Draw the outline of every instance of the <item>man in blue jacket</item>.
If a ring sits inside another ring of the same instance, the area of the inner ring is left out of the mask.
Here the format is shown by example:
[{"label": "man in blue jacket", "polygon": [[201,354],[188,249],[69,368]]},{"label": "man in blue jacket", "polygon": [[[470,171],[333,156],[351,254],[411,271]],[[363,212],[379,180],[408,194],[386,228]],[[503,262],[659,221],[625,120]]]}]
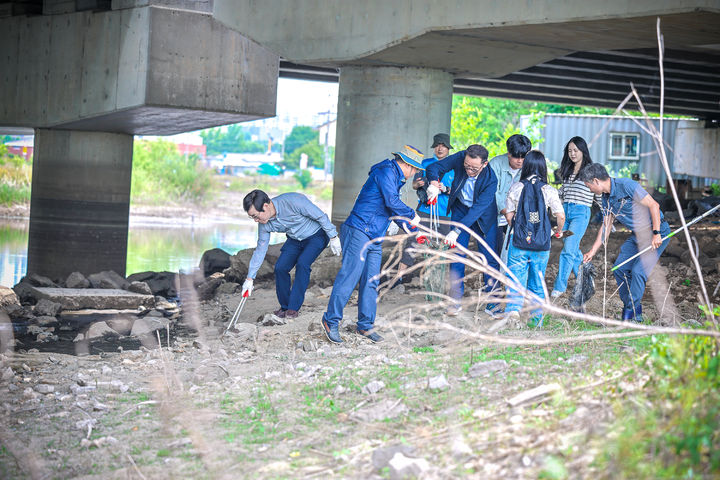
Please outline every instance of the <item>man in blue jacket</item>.
[{"label": "man in blue jacket", "polygon": [[[495,195],[497,188],[497,179],[494,172],[488,167],[488,150],[480,145],[475,144],[429,166],[426,171],[426,175],[431,184],[428,188],[428,200],[436,198],[440,191],[440,178],[447,172],[453,170],[455,174],[450,192],[448,208],[451,212],[451,220],[462,224],[483,238],[493,253],[496,247],[497,213]],[[450,265],[450,296],[455,299],[455,303],[445,313],[452,316],[458,315],[462,309],[461,302],[464,290],[465,263],[458,262]],[[470,236],[468,232],[455,226],[446,237],[445,243],[453,246],[457,243],[467,248]],[[478,245],[480,253],[484,255],[490,267],[498,269],[499,265],[491,253],[482,245]],[[487,274],[485,279],[485,290],[489,292],[495,288],[495,280]],[[493,310],[496,305],[488,304],[486,310]]]},{"label": "man in blue jacket", "polygon": [[[420,218],[411,207],[402,202],[399,195],[400,190],[408,178],[413,177],[422,167],[423,153],[411,146],[406,144],[399,152],[393,153],[394,159],[387,159],[371,167],[368,178],[362,188],[348,217],[341,227],[340,236],[343,252],[342,264],[334,283],[327,310],[322,319],[322,326],[326,336],[332,343],[343,343],[339,333],[339,325],[343,317],[343,311],[355,287],[359,283],[357,333],[374,342],[382,341],[382,337],[372,330],[374,325],[376,310],[377,290],[381,265],[382,246],[380,241],[371,242],[373,239],[384,236],[390,224],[389,217],[400,216],[412,219],[410,223],[411,228],[416,228],[420,222]],[[406,227],[406,222],[397,221],[398,225]]]}]

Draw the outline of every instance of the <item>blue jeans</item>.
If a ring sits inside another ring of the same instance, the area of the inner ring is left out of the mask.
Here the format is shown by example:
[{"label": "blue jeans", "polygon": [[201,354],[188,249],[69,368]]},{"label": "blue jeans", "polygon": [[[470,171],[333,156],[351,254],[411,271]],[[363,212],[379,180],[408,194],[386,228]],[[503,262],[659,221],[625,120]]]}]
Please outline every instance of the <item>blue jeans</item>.
[{"label": "blue jeans", "polygon": [[[658,249],[648,251],[613,272],[619,288],[618,293],[626,309],[636,310],[640,305],[645,290],[647,278],[670,240],[666,239]],[[647,247],[647,243],[640,249],[635,234],[633,234],[623,243],[615,263],[617,265],[634,255],[641,249]],[[663,222],[660,229],[662,238],[666,236],[672,231],[667,223]]]},{"label": "blue jeans", "polygon": [[559,269],[555,281],[553,290],[561,292],[565,292],[567,288],[567,283],[571,272],[577,276],[579,266],[582,262],[583,255],[580,251],[579,246],[582,239],[586,231],[590,218],[591,210],[588,206],[572,203],[564,203],[563,207],[565,214],[565,222],[563,230],[569,230],[573,232],[573,236],[564,238],[564,244],[559,259]]},{"label": "blue jeans", "polygon": [[[449,295],[457,301],[463,297],[464,289],[465,263],[457,262],[450,265],[450,288]],[[488,232],[483,232],[475,222],[471,229],[488,244],[490,251],[494,252],[496,248],[497,232],[497,223],[493,222]],[[463,218],[469,209],[458,202],[453,208],[452,217],[452,221],[457,222]],[[478,252],[486,257],[489,266],[495,269],[499,269],[499,264],[483,245],[478,243]],[[463,229],[457,239],[457,244],[467,248],[470,238],[470,234]],[[484,276],[485,291],[491,291],[495,285],[495,280],[489,275]]]},{"label": "blue jeans", "polygon": [[[327,246],[329,241],[328,237],[324,230],[319,229],[316,233],[301,241],[296,240],[288,237],[281,249],[281,253],[274,268],[277,297],[281,308],[299,311],[304,301],[305,294],[310,280],[311,266],[314,261]],[[291,285],[290,271],[295,267],[295,278]]]},{"label": "blue jeans", "polygon": [[382,244],[367,243],[372,239],[361,230],[343,224],[339,233],[343,251],[342,265],[335,279],[327,310],[323,317],[329,326],[339,325],[343,317],[343,310],[359,281],[358,316],[357,329],[364,331],[372,329],[374,324],[376,313],[377,289],[379,282],[379,273],[381,268]]},{"label": "blue jeans", "polygon": [[[518,280],[519,284],[538,296],[539,298],[544,299],[544,294],[543,281],[550,253],[549,251],[534,251],[521,249],[516,247],[510,243],[508,255],[508,268]],[[509,304],[505,307],[505,312],[520,311],[524,302],[523,296],[517,290],[507,287]],[[542,312],[539,308],[532,312],[535,318],[539,317],[538,327],[542,325]]]}]

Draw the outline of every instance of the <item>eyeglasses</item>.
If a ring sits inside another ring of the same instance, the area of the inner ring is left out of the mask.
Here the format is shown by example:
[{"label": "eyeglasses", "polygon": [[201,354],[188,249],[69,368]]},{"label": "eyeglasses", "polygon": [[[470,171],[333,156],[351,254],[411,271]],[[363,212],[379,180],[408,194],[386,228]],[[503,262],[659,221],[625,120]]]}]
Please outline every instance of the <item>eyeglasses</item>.
[{"label": "eyeglasses", "polygon": [[253,220],[258,221],[260,218],[260,213],[254,214],[249,214],[248,212],[248,216]]},{"label": "eyeglasses", "polygon": [[469,165],[466,163],[463,164],[464,168],[467,172],[476,173],[480,172],[484,167],[487,162],[483,162],[480,167],[476,167]]}]

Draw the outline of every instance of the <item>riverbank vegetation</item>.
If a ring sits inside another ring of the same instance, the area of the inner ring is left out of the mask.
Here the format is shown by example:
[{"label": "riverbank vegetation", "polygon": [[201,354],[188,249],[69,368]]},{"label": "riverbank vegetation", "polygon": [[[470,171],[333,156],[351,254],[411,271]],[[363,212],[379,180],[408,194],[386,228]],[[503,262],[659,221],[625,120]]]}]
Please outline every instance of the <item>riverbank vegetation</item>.
[{"label": "riverbank vegetation", "polygon": [[11,155],[5,145],[0,144],[0,205],[8,206],[16,204],[29,204],[30,198],[30,194],[32,167],[31,162],[26,162],[24,158],[18,155]]}]

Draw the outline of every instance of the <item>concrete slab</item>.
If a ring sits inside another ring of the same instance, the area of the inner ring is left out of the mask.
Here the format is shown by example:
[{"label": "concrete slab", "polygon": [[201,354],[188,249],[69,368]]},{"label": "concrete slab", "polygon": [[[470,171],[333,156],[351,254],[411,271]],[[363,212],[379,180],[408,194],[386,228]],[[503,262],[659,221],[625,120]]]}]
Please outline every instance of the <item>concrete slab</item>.
[{"label": "concrete slab", "polygon": [[[118,310],[129,309],[136,309],[141,306],[148,308],[153,308],[154,304],[154,296],[150,295],[144,295],[123,290],[109,289],[82,289],[50,288],[32,287],[37,298],[45,298],[54,302],[62,304],[65,310],[75,310],[88,309],[101,310],[114,309]],[[112,312],[116,315],[120,312]]]}]

